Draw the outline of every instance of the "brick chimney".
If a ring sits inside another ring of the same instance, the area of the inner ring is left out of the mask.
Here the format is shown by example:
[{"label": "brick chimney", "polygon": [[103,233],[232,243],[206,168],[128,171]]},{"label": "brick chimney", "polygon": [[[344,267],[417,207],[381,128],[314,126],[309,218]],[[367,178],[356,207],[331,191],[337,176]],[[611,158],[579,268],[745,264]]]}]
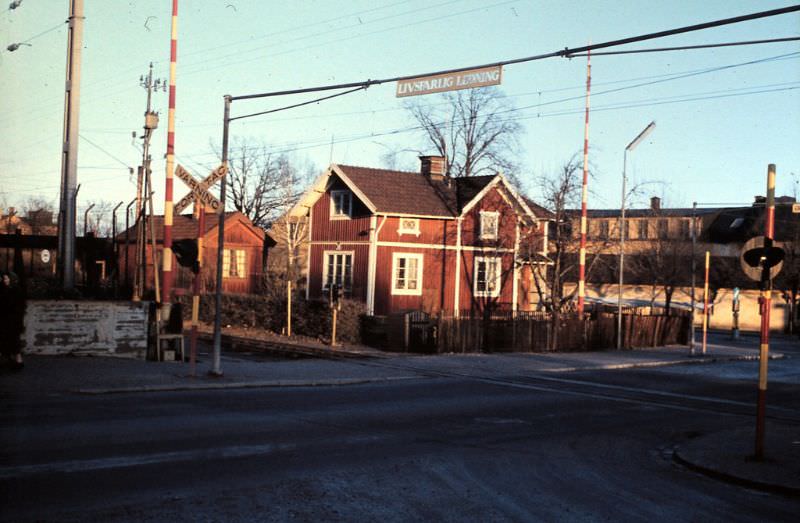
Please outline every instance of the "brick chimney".
[{"label": "brick chimney", "polygon": [[445,159],[441,156],[420,156],[420,170],[423,175],[434,181],[443,181],[445,178]]},{"label": "brick chimney", "polygon": [[661,210],[661,201],[660,197],[654,196],[650,198],[650,209],[656,211]]}]

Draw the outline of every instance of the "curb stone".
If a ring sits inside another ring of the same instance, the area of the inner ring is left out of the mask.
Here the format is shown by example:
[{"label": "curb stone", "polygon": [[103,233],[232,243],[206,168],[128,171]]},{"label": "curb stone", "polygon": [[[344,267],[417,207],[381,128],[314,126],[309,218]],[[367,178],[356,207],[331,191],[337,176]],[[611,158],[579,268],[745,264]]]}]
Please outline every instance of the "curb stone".
[{"label": "curb stone", "polygon": [[257,388],[298,387],[310,387],[354,385],[370,383],[417,379],[417,376],[399,377],[363,378],[347,378],[327,380],[277,380],[222,383],[208,383],[157,385],[134,387],[106,388],[89,388],[72,390],[71,392],[84,395],[98,395],[124,393],[157,392],[230,389]]},{"label": "curb stone", "polygon": [[800,488],[776,484],[745,478],[695,463],[680,455],[680,450],[676,448],[673,454],[673,461],[691,470],[702,474],[709,477],[745,487],[767,492],[785,495],[792,497],[800,497]]}]

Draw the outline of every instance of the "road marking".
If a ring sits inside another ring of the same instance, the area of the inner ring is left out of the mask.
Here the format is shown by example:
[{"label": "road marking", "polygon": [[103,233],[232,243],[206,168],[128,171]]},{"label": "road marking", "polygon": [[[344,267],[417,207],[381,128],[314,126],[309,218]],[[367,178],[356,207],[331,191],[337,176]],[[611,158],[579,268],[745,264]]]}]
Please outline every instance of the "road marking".
[{"label": "road marking", "polygon": [[282,451],[292,450],[296,448],[296,444],[265,444],[267,445],[235,446],[217,448],[155,453],[152,454],[66,461],[5,467],[0,467],[0,479],[7,479],[42,474],[84,472],[89,471],[157,464],[171,462],[180,462],[202,460],[225,459],[264,455]]},{"label": "road marking", "polygon": [[[597,383],[538,375],[509,377],[508,379],[495,378],[452,372],[416,368],[412,366],[371,362],[359,362],[360,364],[378,366],[414,371],[424,376],[431,376],[467,379],[502,386],[576,396],[605,399],[618,402],[661,407],[676,410],[702,412],[712,412],[720,415],[752,417],[755,413],[744,413],[726,412],[707,407],[678,405],[645,399],[626,398],[597,392],[579,391],[559,389],[551,386],[512,381],[514,379],[527,379],[569,383],[630,392],[635,392],[657,396],[674,397],[678,399],[687,399],[701,402],[726,404],[750,408],[754,405],[750,403],[675,393],[650,389],[635,388],[608,384]],[[800,415],[796,410],[779,407],[770,407],[771,411],[779,410],[791,414]],[[771,415],[767,416],[772,419],[786,419]],[[797,421],[794,417],[789,419]]]}]

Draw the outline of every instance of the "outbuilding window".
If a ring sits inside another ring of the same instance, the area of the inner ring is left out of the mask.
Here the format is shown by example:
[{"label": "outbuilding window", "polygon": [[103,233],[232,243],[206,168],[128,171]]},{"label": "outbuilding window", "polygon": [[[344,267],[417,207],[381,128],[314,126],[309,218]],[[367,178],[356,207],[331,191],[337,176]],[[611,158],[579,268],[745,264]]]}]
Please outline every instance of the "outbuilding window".
[{"label": "outbuilding window", "polygon": [[228,278],[245,278],[247,274],[246,259],[246,251],[243,249],[223,249],[223,277]]}]

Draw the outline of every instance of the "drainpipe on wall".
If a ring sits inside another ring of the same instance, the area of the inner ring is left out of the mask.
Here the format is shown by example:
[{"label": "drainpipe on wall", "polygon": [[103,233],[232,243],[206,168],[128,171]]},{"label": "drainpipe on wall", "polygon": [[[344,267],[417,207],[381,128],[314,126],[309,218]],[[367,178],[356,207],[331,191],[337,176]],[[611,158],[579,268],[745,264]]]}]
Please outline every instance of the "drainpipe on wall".
[{"label": "drainpipe on wall", "polygon": [[512,312],[516,312],[518,309],[518,281],[519,275],[517,262],[519,249],[519,237],[520,233],[519,226],[519,220],[517,220],[515,226],[515,239],[512,264],[513,262],[513,277],[512,300]]},{"label": "drainpipe on wall", "polygon": [[377,216],[373,214],[370,218],[369,237],[368,269],[367,292],[366,301],[367,311],[367,315],[374,316],[374,306],[375,288],[377,245],[376,231],[377,221]]},{"label": "drainpipe on wall", "polygon": [[305,288],[306,300],[308,301],[310,297],[310,272],[312,260],[312,242],[313,238],[312,217],[313,211],[309,206],[308,216],[307,233],[308,243],[308,247],[306,265],[306,290]]}]

